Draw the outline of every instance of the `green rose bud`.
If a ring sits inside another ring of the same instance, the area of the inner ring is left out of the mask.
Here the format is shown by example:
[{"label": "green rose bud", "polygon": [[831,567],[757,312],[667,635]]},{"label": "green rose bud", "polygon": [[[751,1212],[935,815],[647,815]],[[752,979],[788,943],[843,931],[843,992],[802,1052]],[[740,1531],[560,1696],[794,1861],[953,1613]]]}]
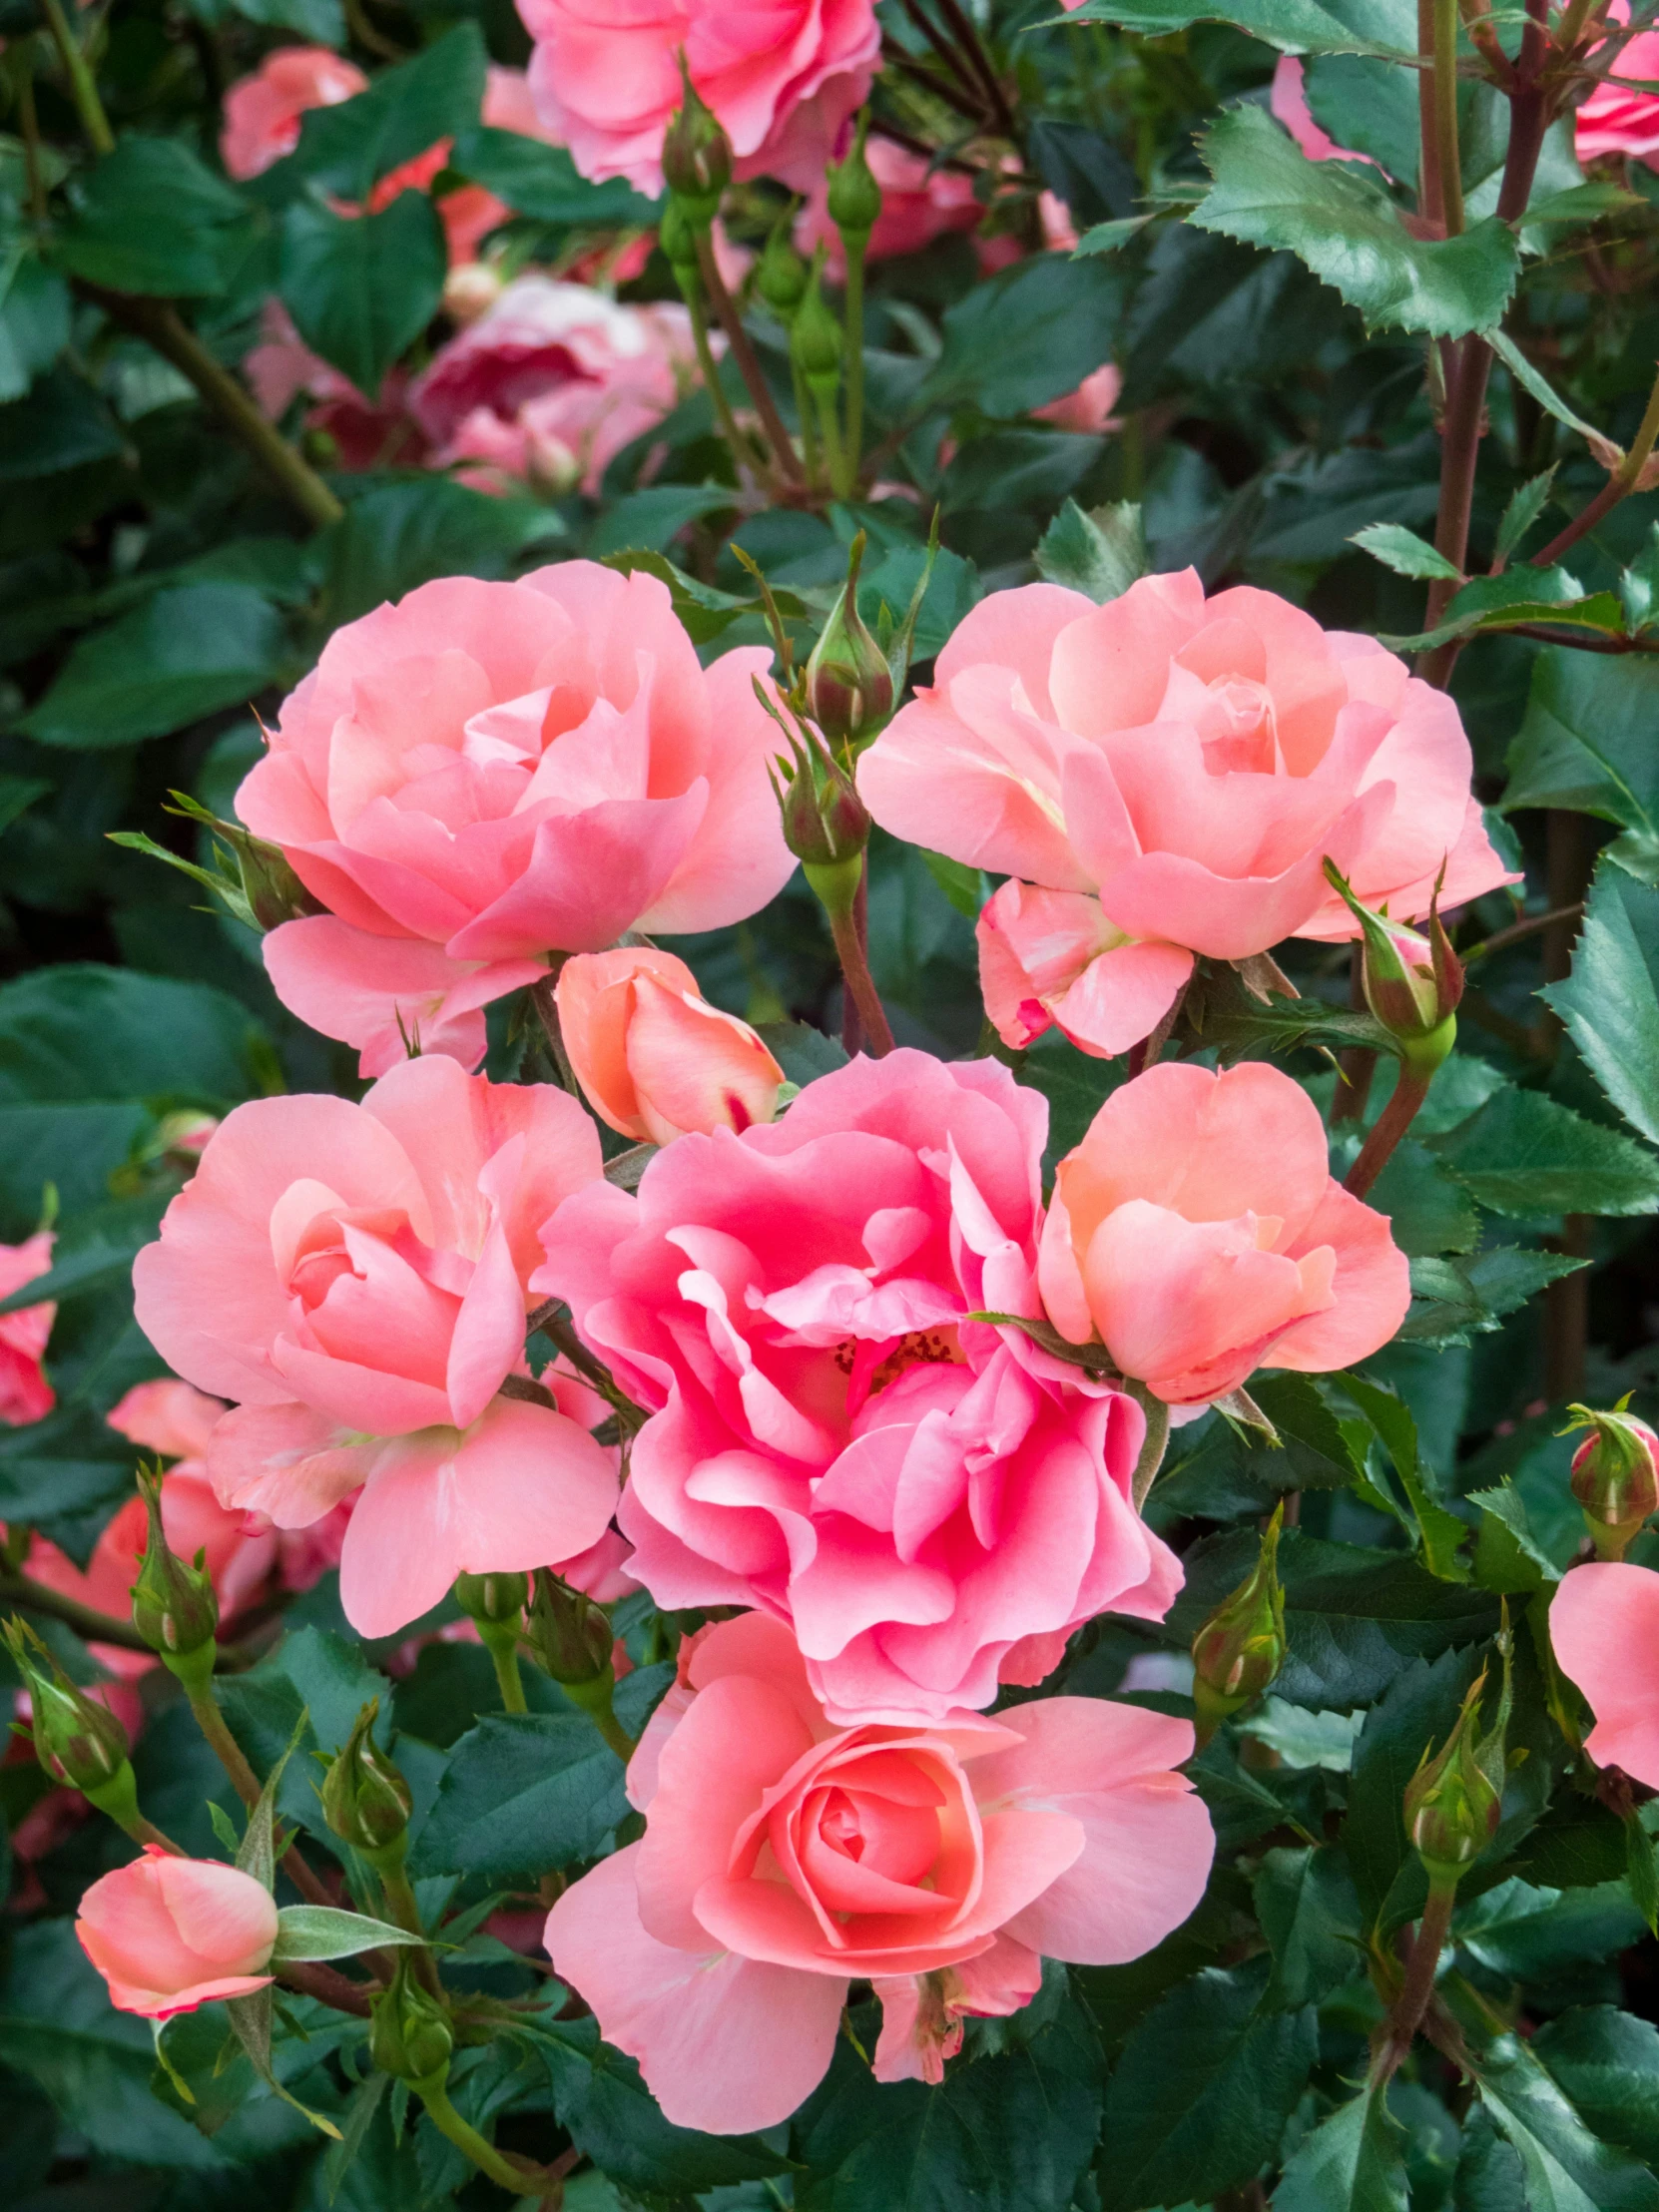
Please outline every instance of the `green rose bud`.
[{"label": "green rose bud", "polygon": [[548,1568],[535,1571],[535,1592],[526,1630],[527,1639],[545,1672],[568,1690],[605,1681],[610,1676],[613,1636],[608,1616],[583,1593],[562,1582]]},{"label": "green rose bud", "polygon": [[1431,1758],[1426,1752],[1404,1793],[1403,1810],[1406,1833],[1434,1885],[1454,1884],[1491,1841],[1500,1821],[1503,1765],[1501,1724],[1483,1743],[1477,1741],[1478,1706],[1485,1682],[1484,1672],[1467,1693],[1457,1721],[1443,1748]]},{"label": "green rose bud", "polygon": [[756,290],[781,323],[791,325],[806,292],[809,280],[808,265],[794,247],[790,237],[790,217],[786,215],[770,234],[756,270]]},{"label": "green rose bud", "polygon": [[1628,1392],[1610,1413],[1574,1403],[1567,1408],[1575,1417],[1560,1434],[1588,1426],[1593,1432],[1575,1453],[1571,1466],[1571,1485],[1600,1558],[1617,1562],[1659,1504],[1659,1436],[1644,1422],[1627,1413]]},{"label": "green rose bud", "polygon": [[860,530],[850,547],[847,579],[809,660],[805,678],[808,709],[826,737],[833,743],[860,747],[872,741],[891,716],[894,697],[893,678],[884,655],[858,613],[856,601],[858,574],[866,539]]},{"label": "green rose bud", "polygon": [[1284,1508],[1279,1504],[1262,1539],[1258,1560],[1250,1575],[1211,1613],[1194,1638],[1192,1650],[1195,1671],[1194,1692],[1200,1745],[1208,1741],[1222,1721],[1251,1703],[1269,1687],[1284,1665],[1287,1648],[1283,1590],[1276,1571]]},{"label": "green rose bud", "polygon": [[844,161],[830,168],[829,175],[828,212],[840,234],[848,254],[862,253],[883,206],[881,189],[868,166],[865,151],[869,119],[867,109],[860,117],[854,144]]},{"label": "green rose bud", "polygon": [[732,148],[723,128],[693,87],[683,53],[680,62],[683,84],[683,103],[671,120],[664,141],[662,164],[668,191],[694,230],[703,232],[711,226],[732,173]]},{"label": "green rose bud", "polygon": [[205,1552],[199,1551],[194,1565],[177,1558],[168,1544],[161,1512],[162,1476],[157,1469],[141,1469],[138,1479],[148,1514],[147,1544],[132,1593],[134,1626],[170,1669],[186,1681],[207,1679],[213,1673],[219,1610],[212,1582],[204,1564]]},{"label": "green rose bud", "polygon": [[791,357],[816,397],[832,400],[840,379],[843,343],[839,321],[822,294],[822,276],[825,248],[820,244],[791,328]]},{"label": "green rose bud", "polygon": [[372,1732],[378,1713],[378,1698],[363,1705],[349,1738],[329,1765],[320,1792],[323,1814],[333,1833],[373,1861],[392,1855],[400,1863],[413,1800],[408,1785],[389,1757],[374,1744]]},{"label": "green rose bud", "polygon": [[1362,976],[1366,1000],[1374,1016],[1396,1039],[1405,1068],[1422,1078],[1430,1077],[1453,1048],[1456,1033],[1455,1012],[1463,991],[1463,970],[1438,919],[1436,888],[1426,936],[1372,911],[1356,897],[1338,869],[1327,859],[1324,872],[1361,923],[1363,941]]},{"label": "green rose bud", "polygon": [[373,2065],[395,2078],[418,2084],[441,2083],[446,2075],[454,2038],[449,2019],[442,2005],[413,1979],[406,1950],[399,1950],[395,1975],[381,1996],[374,2001],[370,2022],[369,2052]]},{"label": "green rose bud", "polygon": [[124,1825],[137,1816],[136,1788],[129,1760],[129,1738],[120,1718],[73,1683],[39,1637],[15,1617],[3,1628],[4,1640],[30,1698],[32,1743],[42,1769],[57,1782],[77,1790]]}]

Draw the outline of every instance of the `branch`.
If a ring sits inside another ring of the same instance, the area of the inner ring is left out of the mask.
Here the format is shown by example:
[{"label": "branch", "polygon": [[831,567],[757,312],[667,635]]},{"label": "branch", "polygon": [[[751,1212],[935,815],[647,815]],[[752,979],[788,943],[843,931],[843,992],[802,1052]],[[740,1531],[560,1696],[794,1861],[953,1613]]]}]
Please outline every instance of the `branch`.
[{"label": "branch", "polygon": [[1659,375],[1656,376],[1636,437],[1617,470],[1598,494],[1555,538],[1531,559],[1531,565],[1546,567],[1551,565],[1571,546],[1595,528],[1615,506],[1633,491],[1640,489],[1642,476],[1659,434]]}]

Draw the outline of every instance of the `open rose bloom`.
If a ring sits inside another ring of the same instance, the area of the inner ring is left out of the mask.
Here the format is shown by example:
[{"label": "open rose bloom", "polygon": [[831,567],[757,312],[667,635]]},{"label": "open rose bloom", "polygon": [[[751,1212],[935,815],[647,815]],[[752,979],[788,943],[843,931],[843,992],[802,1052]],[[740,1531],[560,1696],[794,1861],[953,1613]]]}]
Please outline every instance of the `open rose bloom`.
[{"label": "open rose bloom", "polygon": [[615,1457],[564,1411],[501,1391],[509,1377],[522,1375],[528,1273],[539,1257],[536,1227],[601,1167],[596,1130],[574,1100],[551,1086],[494,1086],[442,1056],[405,1061],[355,1105],[327,1096],[280,1097],[241,1106],[226,1119],[135,1269],[139,1325],[180,1374],[239,1402],[212,1432],[208,1466],[223,1504],[262,1511],[280,1529],[304,1529],[355,1496],[341,1551],[341,1602],[360,1633],[387,1635],[437,1604],[459,1572],[519,1571],[581,1553],[605,1533],[617,1492]]},{"label": "open rose bloom", "polygon": [[646,1834],[568,1890],[551,1911],[545,1939],[556,1970],[593,2006],[605,2038],[636,2057],[667,2117],[682,2125],[731,2134],[785,2120],[828,2071],[851,1981],[869,1979],[885,2015],[874,2063],[878,2079],[940,2078],[967,2014],[1009,2014],[1036,1993],[1043,1955],[1094,1964],[1117,1964],[1145,1953],[1190,1915],[1203,1893],[1215,1846],[1208,1815],[1177,1768],[1193,1749],[1189,1724],[1104,1700],[1059,1697],[1025,1704],[996,1719],[952,1711],[925,1725],[837,1725],[821,1705],[786,1627],[753,1613],[715,1626],[682,1647],[681,1681],[654,1715],[628,1772],[629,1798],[647,1817]]},{"label": "open rose bloom", "polygon": [[1144,577],[1107,605],[1046,582],[992,594],[970,612],[935,660],[935,683],[902,709],[859,763],[858,788],[875,820],[894,834],[1012,878],[980,925],[986,1004],[1005,1042],[1020,1048],[1056,1020],[1082,1049],[1106,1057],[1149,1035],[1176,1000],[1198,954],[1234,961],[1263,952],[1289,935],[1344,939],[1357,927],[1323,873],[1329,856],[1364,900],[1405,920],[1426,912],[1442,865],[1444,908],[1510,880],[1488,840],[1470,787],[1471,755],[1455,706],[1369,637],[1329,631],[1277,595],[1244,586],[1207,598],[1195,571]]},{"label": "open rose bloom", "polygon": [[794,1624],[816,1694],[833,1717],[921,1719],[993,1701],[999,1678],[1034,1683],[1057,1663],[1070,1629],[1106,1608],[1159,1620],[1180,1586],[1180,1566],[1129,1503],[1145,1419],[1134,1399],[1038,1350],[1023,1332],[967,1320],[983,1310],[1040,1317],[1036,1275],[1046,1103],[995,1062],[945,1063],[902,1049],[879,1061],[860,1059],[810,1084],[777,1124],[680,1138],[650,1161],[636,1196],[599,1181],[569,1199],[543,1231],[548,1256],[532,1288],[570,1302],[579,1334],[652,1416],[635,1439],[619,1522],[636,1549],[634,1570],[661,1606],[756,1605]]},{"label": "open rose bloom", "polygon": [[1308,1094],[1276,1068],[1249,1061],[1218,1075],[1190,1065],[1157,1065],[1109,1096],[1079,1146],[1060,1163],[1044,1234],[1038,1279],[1048,1314],[1068,1341],[1101,1341],[1120,1370],[1172,1404],[1202,1404],[1241,1386],[1257,1367],[1328,1373],[1364,1360],[1392,1338],[1410,1305],[1408,1267],[1383,1216],[1347,1193],[1328,1173],[1325,1125]]},{"label": "open rose bloom", "polygon": [[772,656],[763,647],[732,650],[704,672],[662,582],[573,560],[512,583],[443,578],[333,633],[311,675],[285,701],[267,756],[242,785],[236,805],[246,827],[278,846],[326,913],[286,922],[264,939],[266,965],[282,1002],[312,1026],[358,1047],[365,1075],[390,1070],[412,1045],[476,1065],[485,1050],[484,1004],[545,974],[548,952],[601,950],[627,930],[682,932],[720,927],[756,912],[793,870],[766,771],[778,733],[753,693]]},{"label": "open rose bloom", "polygon": [[590,180],[622,176],[651,198],[663,192],[662,151],[667,125],[683,99],[679,58],[684,53],[692,84],[729,135],[739,177],[770,175],[805,192],[813,188],[870,87],[881,43],[872,0],[522,0],[520,13],[536,47],[528,70],[531,90],[545,126]]},{"label": "open rose bloom", "polygon": [[82,1897],[75,1931],[83,1948],[107,1983],[113,2005],[161,2021],[212,2000],[248,1995],[274,1978],[267,1969],[278,1933],[277,1910],[270,1893],[257,1879],[231,1866],[175,1856],[155,1845],[146,1845],[143,1856],[94,1883]]}]

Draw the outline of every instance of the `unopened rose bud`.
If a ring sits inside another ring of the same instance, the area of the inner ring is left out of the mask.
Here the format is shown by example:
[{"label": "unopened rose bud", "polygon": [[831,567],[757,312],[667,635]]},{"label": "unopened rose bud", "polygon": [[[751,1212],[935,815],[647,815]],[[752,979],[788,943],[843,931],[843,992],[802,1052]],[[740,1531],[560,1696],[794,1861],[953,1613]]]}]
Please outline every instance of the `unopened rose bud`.
[{"label": "unopened rose bud", "polygon": [[832,400],[839,385],[843,345],[841,326],[823,294],[822,283],[825,250],[821,242],[791,328],[791,356],[814,395],[822,400]]},{"label": "unopened rose bud", "polygon": [[554,993],[563,1043],[584,1094],[598,1116],[621,1135],[661,1146],[682,1135],[728,1128],[737,1131],[774,1119],[785,1075],[751,1026],[702,999],[692,969],[675,956],[650,947],[620,947],[606,952],[574,955],[561,970]]},{"label": "unopened rose bud", "polygon": [[849,551],[847,579],[809,659],[805,680],[808,711],[830,743],[860,748],[873,740],[891,717],[894,697],[893,679],[887,661],[858,612],[856,601],[858,575],[865,542],[864,533],[858,532]]},{"label": "unopened rose bud", "polygon": [[518,1624],[529,1595],[529,1579],[524,1573],[485,1573],[481,1574],[463,1574],[456,1579],[452,1592],[460,1609],[476,1622],[495,1625]]},{"label": "unopened rose bud", "polygon": [[159,1121],[150,1154],[156,1158],[169,1153],[184,1156],[188,1161],[198,1158],[220,1125],[219,1116],[186,1109],[167,1114]]},{"label": "unopened rose bud", "polygon": [[1287,1649],[1283,1591],[1277,1572],[1277,1556],[1283,1523],[1283,1504],[1279,1505],[1263,1536],[1258,1559],[1250,1575],[1214,1610],[1195,1635],[1192,1651],[1195,1672],[1194,1691],[1200,1745],[1208,1741],[1222,1721],[1252,1703],[1276,1678],[1284,1665]]},{"label": "unopened rose bud", "polygon": [[442,307],[452,320],[464,326],[476,320],[493,305],[504,287],[500,274],[487,263],[469,262],[450,270],[443,286]]},{"label": "unopened rose bud", "polygon": [[848,876],[855,890],[872,823],[853,783],[820,740],[810,735],[805,742],[792,738],[792,760],[779,757],[771,774],[780,804],[785,844],[800,858],[815,889],[829,900],[825,886]]},{"label": "unopened rose bud", "polygon": [[454,2034],[443,2006],[419,1986],[412,1973],[406,1951],[400,1949],[393,1980],[373,2003],[369,2035],[369,2054],[373,2065],[394,2078],[417,2084],[441,2083],[447,2074]]},{"label": "unopened rose bud", "polygon": [[1422,1861],[1432,1886],[1452,1885],[1489,1844],[1500,1823],[1504,1751],[1503,1721],[1483,1742],[1478,1740],[1478,1708],[1486,1677],[1482,1674],[1466,1695],[1459,1717],[1444,1746],[1431,1760],[1427,1754],[1404,1791],[1403,1812],[1406,1834]]},{"label": "unopened rose bud", "polygon": [[807,289],[809,278],[808,265],[796,250],[789,236],[789,219],[786,215],[771,233],[757,266],[755,283],[757,292],[780,322],[787,327],[792,324]]},{"label": "unopened rose bud", "polygon": [[323,1815],[334,1834],[375,1863],[389,1857],[400,1863],[413,1800],[407,1783],[391,1759],[374,1744],[372,1732],[378,1713],[378,1698],[365,1703],[347,1741],[329,1765],[320,1792]]},{"label": "unopened rose bud", "polygon": [[132,1593],[133,1622],[140,1635],[172,1671],[188,1682],[204,1680],[213,1673],[219,1606],[201,1551],[194,1564],[188,1564],[171,1551],[160,1511],[162,1478],[159,1471],[140,1469],[139,1482],[148,1515],[146,1548]]},{"label": "unopened rose bud", "polygon": [[865,159],[865,145],[869,119],[867,109],[860,117],[855,140],[845,160],[831,167],[829,174],[828,213],[839,232],[849,257],[862,253],[882,208],[882,192]]},{"label": "unopened rose bud", "polygon": [[1659,1508],[1659,1437],[1646,1423],[1627,1413],[1628,1393],[1610,1413],[1574,1403],[1567,1408],[1574,1417],[1562,1434],[1587,1426],[1593,1432],[1576,1451],[1571,1464],[1571,1485],[1600,1558],[1618,1562],[1650,1516]]},{"label": "unopened rose bud", "polygon": [[136,1788],[129,1760],[129,1738],[118,1716],[74,1684],[38,1637],[15,1617],[4,1629],[4,1640],[29,1696],[33,1745],[41,1768],[57,1782],[77,1790],[124,1826],[137,1815]]},{"label": "unopened rose bud", "polygon": [[1396,1039],[1404,1065],[1420,1078],[1430,1077],[1453,1048],[1456,1033],[1455,1012],[1463,991],[1463,970],[1438,919],[1437,890],[1431,908],[1426,936],[1372,911],[1359,900],[1329,859],[1325,873],[1362,925],[1362,976],[1366,1000],[1374,1016]]},{"label": "unopened rose bud", "polygon": [[694,230],[707,230],[713,222],[732,172],[732,147],[723,128],[694,88],[682,54],[683,99],[665,134],[662,161],[664,177],[670,194]]},{"label": "unopened rose bud", "polygon": [[545,1672],[569,1692],[600,1683],[610,1686],[613,1636],[607,1615],[580,1591],[574,1590],[545,1568],[536,1571],[534,1597],[527,1625],[527,1638]]}]

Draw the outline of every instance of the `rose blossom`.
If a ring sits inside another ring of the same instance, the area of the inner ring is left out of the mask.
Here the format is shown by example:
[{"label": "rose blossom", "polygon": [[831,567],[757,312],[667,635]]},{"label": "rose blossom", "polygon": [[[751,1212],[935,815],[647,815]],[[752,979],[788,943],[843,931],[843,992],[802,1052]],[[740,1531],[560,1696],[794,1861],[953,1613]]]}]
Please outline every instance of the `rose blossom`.
[{"label": "rose blossom", "polygon": [[520,0],[520,13],[535,44],[528,78],[539,114],[585,177],[597,180],[621,175],[653,199],[664,190],[661,160],[667,124],[684,99],[678,59],[683,51],[694,88],[719,120],[731,141],[738,178],[767,174],[806,192],[818,183],[846,123],[868,94],[879,54],[880,32],[871,0]]},{"label": "rose blossom", "polygon": [[724,927],[765,906],[794,869],[766,772],[777,734],[752,688],[771,661],[767,648],[737,648],[704,670],[661,581],[574,560],[508,583],[441,578],[333,633],[313,673],[285,701],[269,752],[239,790],[237,810],[251,831],[276,843],[328,913],[286,922],[264,939],[265,960],[279,998],[310,1026],[358,1046],[366,1075],[393,1067],[410,1041],[476,1065],[485,1047],[483,1004],[543,975],[549,950],[599,950],[630,929],[674,933]]},{"label": "rose blossom", "polygon": [[226,1864],[178,1857],[155,1845],[146,1845],[143,1856],[96,1881],[81,1898],[75,1931],[83,1948],[107,1984],[114,2007],[159,2020],[195,2010],[208,2000],[248,1995],[274,1979],[267,1969],[278,1933],[278,1913],[270,1892],[254,1877]]},{"label": "rose blossom", "polygon": [[696,358],[686,309],[672,304],[624,306],[593,287],[530,273],[507,286],[489,307],[443,347],[409,390],[409,412],[435,450],[434,466],[471,458],[493,463],[514,477],[535,474],[555,483],[564,468],[594,494],[612,457],[671,411]]},{"label": "rose blossom", "polygon": [[884,2007],[875,2076],[937,2080],[961,2039],[961,2015],[1012,2013],[1037,1991],[1043,1954],[1103,1966],[1141,1956],[1188,1917],[1203,1895],[1215,1845],[1208,1814],[1178,1769],[1194,1747],[1189,1723],[1100,1699],[1061,1697],[1024,1704],[993,1720],[956,1711],[927,1726],[837,1726],[819,1701],[786,1627],[755,1613],[708,1628],[681,1646],[680,1680],[653,1716],[628,1771],[629,1799],[647,1815],[646,1834],[564,1892],[549,1917],[545,1940],[555,1968],[593,2007],[605,2038],[636,2058],[667,2117],[680,2125],[731,2134],[784,2121],[828,2071],[851,1980],[869,1978]]},{"label": "rose blossom", "polygon": [[1387,1219],[1345,1192],[1329,1174],[1326,1132],[1319,1111],[1293,1079],[1265,1063],[1245,1062],[1218,1075],[1188,1064],[1156,1065],[1109,1096],[1079,1146],[1060,1163],[1044,1233],[1038,1279],[1048,1314],[1067,1340],[1081,1345],[1097,1335],[1121,1370],[1170,1403],[1203,1403],[1241,1386],[1257,1367],[1328,1373],[1367,1358],[1390,1339],[1404,1318],[1410,1298],[1407,1262],[1392,1241]]},{"label": "rose blossom", "polygon": [[[43,1361],[56,1316],[56,1303],[47,1301],[0,1316],[0,1422],[19,1426],[43,1418],[56,1404],[55,1392],[44,1372]],[[0,1245],[0,1298],[10,1297],[30,1282],[50,1272],[54,1242],[52,1231],[42,1229],[18,1246]]]},{"label": "rose blossom", "polygon": [[1595,1721],[1584,1747],[1599,1767],[1617,1767],[1647,1788],[1659,1788],[1659,1572],[1630,1563],[1594,1561],[1573,1567],[1556,1588],[1549,1609],[1550,1638],[1558,1665],[1588,1700]]},{"label": "rose blossom", "polygon": [[[1651,169],[1659,169],[1659,97],[1601,82],[1575,113],[1575,151],[1581,163],[1612,154],[1639,161]],[[1628,40],[1614,61],[1611,74],[1627,79],[1659,79],[1659,30],[1649,28]],[[1606,14],[1610,24],[1621,28],[1629,23],[1628,0],[1612,0]]]},{"label": "rose blossom", "polygon": [[371,1088],[361,1105],[326,1096],[285,1096],[246,1104],[229,1115],[135,1267],[138,1323],[177,1371],[240,1402],[213,1430],[208,1465],[223,1503],[265,1511],[280,1528],[305,1528],[359,1490],[341,1551],[341,1604],[363,1635],[387,1635],[436,1604],[459,1572],[520,1571],[585,1550],[607,1528],[616,1493],[615,1459],[567,1414],[501,1389],[523,1367],[527,1273],[539,1256],[534,1230],[568,1194],[601,1172],[597,1133],[576,1102],[554,1086],[494,1086],[440,1055],[405,1061]]},{"label": "rose blossom", "polygon": [[958,1705],[989,1705],[1002,1678],[1039,1680],[1073,1627],[1106,1608],[1161,1619],[1181,1582],[1179,1562],[1136,1516],[1128,1495],[1145,1423],[1136,1401],[1038,1351],[1023,1332],[964,1320],[982,1310],[1039,1316],[1034,1279],[1047,1104],[994,1061],[944,1064],[911,1049],[859,1060],[812,1082],[777,1124],[681,1138],[651,1159],[635,1196],[603,1182],[575,1195],[543,1231],[549,1257],[531,1287],[570,1302],[578,1332],[652,1415],[636,1439],[618,1521],[637,1551],[633,1571],[663,1607],[754,1604],[794,1623],[817,1695],[838,1719],[935,1719]]},{"label": "rose blossom", "polygon": [[[904,707],[858,764],[858,788],[876,822],[898,836],[1041,888],[1098,898],[1104,952],[1089,956],[1090,929],[1072,919],[1079,963],[1069,979],[1051,965],[1026,996],[1036,1007],[1084,977],[1093,1027],[1067,1030],[1084,1049],[1106,1055],[1147,1034],[1175,1000],[1195,953],[1232,961],[1260,953],[1289,934],[1339,940],[1358,927],[1323,873],[1327,855],[1347,874],[1357,896],[1405,920],[1426,912],[1443,863],[1445,907],[1511,880],[1487,839],[1470,787],[1471,755],[1455,706],[1371,638],[1325,630],[1276,594],[1241,586],[1208,599],[1195,571],[1147,576],[1105,606],[1046,582],[991,594],[969,613],[935,660],[935,682]],[[1009,1043],[1029,1042],[1030,1016],[1005,975],[995,991],[1021,1009]],[[1124,955],[1143,944],[1163,948],[1156,965]]]},{"label": "rose blossom", "polygon": [[555,997],[563,1041],[585,1096],[599,1117],[619,1133],[660,1145],[691,1131],[744,1127],[773,1120],[784,1072],[750,1025],[706,1003],[686,962],[654,948],[631,947],[572,957],[561,970]]}]

